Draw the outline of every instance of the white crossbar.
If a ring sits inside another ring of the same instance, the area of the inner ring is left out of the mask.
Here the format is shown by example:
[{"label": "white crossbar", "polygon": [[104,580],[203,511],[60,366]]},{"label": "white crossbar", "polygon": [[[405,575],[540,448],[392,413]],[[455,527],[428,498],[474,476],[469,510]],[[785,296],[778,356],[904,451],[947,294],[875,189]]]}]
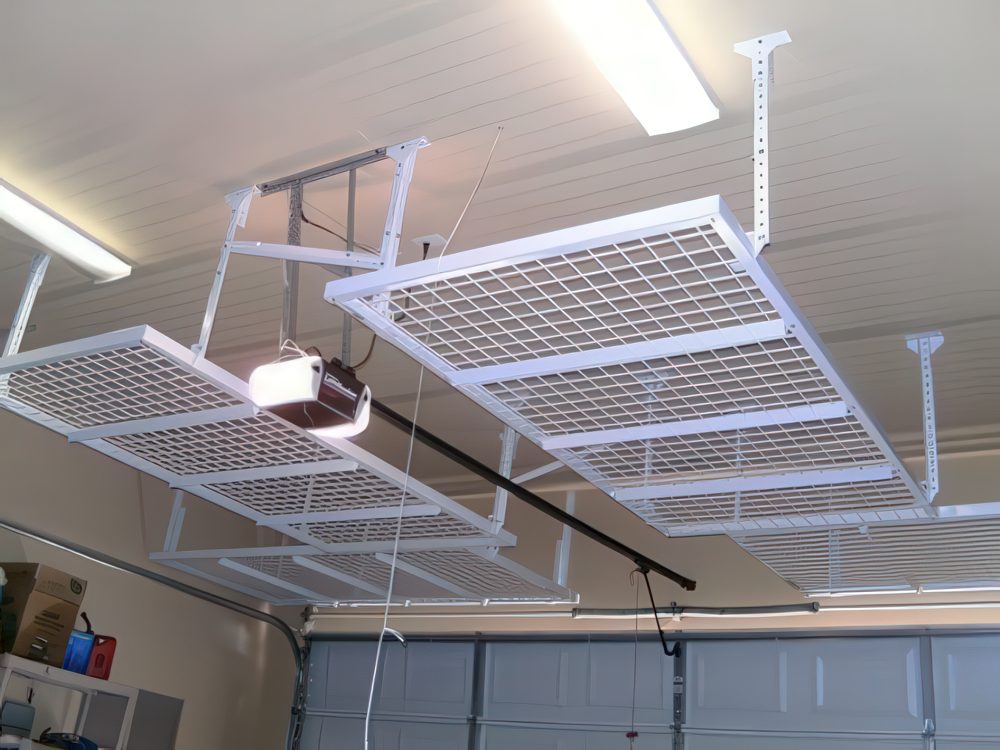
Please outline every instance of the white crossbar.
[{"label": "white crossbar", "polygon": [[180,476],[171,482],[171,487],[178,488],[194,486],[223,484],[233,482],[280,478],[355,471],[359,465],[353,461],[342,459],[329,459],[329,460],[221,471],[192,474]]},{"label": "white crossbar", "polygon": [[250,241],[231,241],[226,246],[231,252],[243,255],[309,263],[319,265],[330,265],[354,267],[372,270],[382,268],[382,262],[378,256],[361,253],[349,253],[345,251]]},{"label": "white crossbar", "polygon": [[413,504],[404,506],[401,511],[398,507],[386,507],[360,508],[337,511],[313,512],[272,515],[258,521],[258,525],[265,526],[306,524],[313,523],[342,522],[379,519],[398,518],[401,514],[403,518],[424,517],[439,515],[442,511],[440,507],[430,504]]},{"label": "white crossbar", "polygon": [[615,499],[624,502],[647,499],[690,497],[701,495],[797,488],[889,479],[897,475],[894,467],[888,463],[870,465],[809,471],[737,476],[721,479],[673,483],[621,489],[614,492]]},{"label": "white crossbar", "polygon": [[730,347],[736,347],[779,339],[787,336],[787,328],[782,320],[774,320],[707,331],[550,356],[535,359],[457,371],[446,376],[455,385],[475,385],[531,377],[535,377],[596,367],[672,357]]},{"label": "white crossbar", "polygon": [[294,563],[300,566],[342,582],[360,590],[365,591],[379,597],[385,597],[388,593],[386,589],[375,585],[354,576],[318,562],[308,557],[302,556],[296,556],[292,558]]},{"label": "white crossbar", "polygon": [[[458,596],[474,600],[482,600],[482,597],[466,590],[430,572],[397,558],[395,564],[398,569],[423,580],[435,586]],[[392,565],[392,556],[385,554],[375,554],[376,559],[388,565]]]},{"label": "white crossbar", "polygon": [[184,427],[209,424],[252,417],[258,410],[251,404],[241,404],[193,412],[130,420],[84,428],[68,433],[67,437],[70,443],[128,435],[149,433]]},{"label": "white crossbar", "polygon": [[545,450],[566,449],[595,445],[739,430],[846,417],[850,411],[843,400],[825,403],[752,412],[737,413],[699,419],[561,435],[543,439],[542,446]]},{"label": "white crossbar", "polygon": [[217,563],[221,566],[270,585],[304,597],[313,602],[330,602],[333,597],[326,596],[271,575],[227,558],[220,558]]}]

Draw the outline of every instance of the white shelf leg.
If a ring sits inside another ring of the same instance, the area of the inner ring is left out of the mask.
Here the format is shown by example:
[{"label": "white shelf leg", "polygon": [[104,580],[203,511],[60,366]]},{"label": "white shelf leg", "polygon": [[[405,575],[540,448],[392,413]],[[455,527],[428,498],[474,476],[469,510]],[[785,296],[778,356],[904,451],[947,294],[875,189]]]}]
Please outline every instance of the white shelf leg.
[{"label": "white shelf leg", "polygon": [[907,336],[907,347],[919,355],[922,381],[922,405],[925,451],[926,474],[925,487],[929,502],[933,500],[939,489],[939,471],[936,432],[936,420],[933,379],[931,357],[943,343],[943,335],[939,332],[928,332]]},{"label": "white shelf leg", "polygon": [[753,229],[750,233],[753,242],[755,254],[759,254],[770,242],[768,111],[769,84],[773,81],[773,51],[776,47],[790,43],[791,39],[787,31],[780,31],[735,44],[734,51],[751,59],[753,75],[753,160],[754,164]]}]

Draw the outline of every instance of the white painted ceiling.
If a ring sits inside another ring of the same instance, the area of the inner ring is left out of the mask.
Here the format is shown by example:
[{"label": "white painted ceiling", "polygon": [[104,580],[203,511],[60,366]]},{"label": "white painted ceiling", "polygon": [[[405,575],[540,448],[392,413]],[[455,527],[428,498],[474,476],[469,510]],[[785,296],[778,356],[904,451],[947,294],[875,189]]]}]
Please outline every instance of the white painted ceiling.
[{"label": "white painted ceiling", "polygon": [[[7,4],[0,34],[0,174],[114,247],[137,266],[130,280],[95,287],[60,262],[54,263],[34,316],[26,348],[147,323],[183,342],[194,342],[229,214],[222,197],[231,190],[374,147],[425,135],[434,142],[418,159],[404,230],[404,262],[418,258],[414,236],[450,233],[482,169],[498,126],[504,126],[493,162],[450,250],[456,250],[717,193],[746,221],[751,202],[748,62],[731,51],[734,41],[786,28],[794,43],[778,50],[772,102],[772,243],[766,257],[830,346],[842,371],[906,456],[920,454],[917,360],[903,346],[903,334],[939,328],[947,341],[934,360],[944,453],[1000,451],[1000,263],[992,233],[1000,156],[993,140],[1000,104],[994,95],[1000,3],[980,1],[743,0],[658,1],[662,11],[722,106],[719,121],[678,134],[649,138],[541,0],[305,1],[240,0],[77,3],[19,0]],[[279,271],[275,263],[238,258],[231,266],[210,357],[242,374],[275,351],[280,310]],[[428,377],[421,397],[421,422],[486,460],[496,461],[498,423],[464,398]],[[303,277],[299,342],[337,352],[341,316],[319,296],[328,273],[312,268]],[[380,398],[412,411],[418,369],[383,342],[362,374]],[[33,250],[25,238],[0,231],[0,317],[10,318]],[[365,171],[360,178],[359,238],[375,244],[391,176],[384,162]],[[335,179],[306,188],[307,216],[343,232],[346,184]],[[280,194],[255,203],[244,239],[283,240],[286,200]],[[416,474],[462,496],[484,495],[485,487],[422,451]],[[363,441],[390,460],[402,461],[406,441],[378,426]],[[695,568],[716,542],[685,540],[683,559]],[[624,511],[596,493],[587,512],[596,522]],[[540,451],[525,445],[517,456],[519,470],[546,462]],[[304,244],[337,247],[335,238],[306,226]],[[946,474],[944,501],[969,500]],[[552,492],[574,481],[566,472],[541,486]],[[355,331],[355,359],[364,353],[370,337]],[[621,533],[642,533],[615,515]]]}]

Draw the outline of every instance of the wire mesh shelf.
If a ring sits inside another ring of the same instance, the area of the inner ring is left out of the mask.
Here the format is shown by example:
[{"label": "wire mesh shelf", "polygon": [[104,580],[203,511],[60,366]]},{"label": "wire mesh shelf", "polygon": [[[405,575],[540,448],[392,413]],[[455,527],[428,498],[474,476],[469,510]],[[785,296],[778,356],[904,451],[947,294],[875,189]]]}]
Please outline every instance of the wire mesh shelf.
[{"label": "wire mesh shelf", "polygon": [[423,512],[404,519],[404,537],[451,543],[456,539],[469,540],[470,544],[513,545],[515,537],[488,521],[346,440],[321,438],[254,408],[248,399],[246,384],[149,327],[138,327],[4,358],[0,363],[0,376],[8,376],[1,402],[8,409],[149,474],[321,550],[337,553],[342,543],[366,543],[378,550],[387,548],[405,486],[405,504],[422,506]]},{"label": "wire mesh shelf", "polygon": [[715,533],[720,529],[821,525],[844,510],[926,509],[928,498],[835,370],[821,342],[753,247],[721,198],[716,196],[330,282],[324,295],[616,499],[666,533]]}]

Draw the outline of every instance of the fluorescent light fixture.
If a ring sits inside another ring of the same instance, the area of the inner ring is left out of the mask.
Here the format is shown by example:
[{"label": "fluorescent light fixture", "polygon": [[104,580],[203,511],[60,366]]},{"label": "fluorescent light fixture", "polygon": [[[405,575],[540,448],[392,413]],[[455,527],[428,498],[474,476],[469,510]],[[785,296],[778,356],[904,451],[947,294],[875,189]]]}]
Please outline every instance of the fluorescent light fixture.
[{"label": "fluorescent light fixture", "polygon": [[918,593],[918,589],[905,585],[850,589],[832,591],[807,593],[806,596],[810,598],[826,598],[847,597],[877,595],[889,595],[912,594]]},{"label": "fluorescent light fixture", "polygon": [[623,100],[649,135],[657,135],[684,130],[719,118],[719,111],[699,79],[679,44],[649,0],[551,0],[561,19],[580,40],[594,63]]},{"label": "fluorescent light fixture", "polygon": [[0,220],[4,221],[38,242],[47,249],[63,258],[100,283],[127,277],[131,273],[132,267],[116,256],[85,232],[4,181],[0,180]]}]

